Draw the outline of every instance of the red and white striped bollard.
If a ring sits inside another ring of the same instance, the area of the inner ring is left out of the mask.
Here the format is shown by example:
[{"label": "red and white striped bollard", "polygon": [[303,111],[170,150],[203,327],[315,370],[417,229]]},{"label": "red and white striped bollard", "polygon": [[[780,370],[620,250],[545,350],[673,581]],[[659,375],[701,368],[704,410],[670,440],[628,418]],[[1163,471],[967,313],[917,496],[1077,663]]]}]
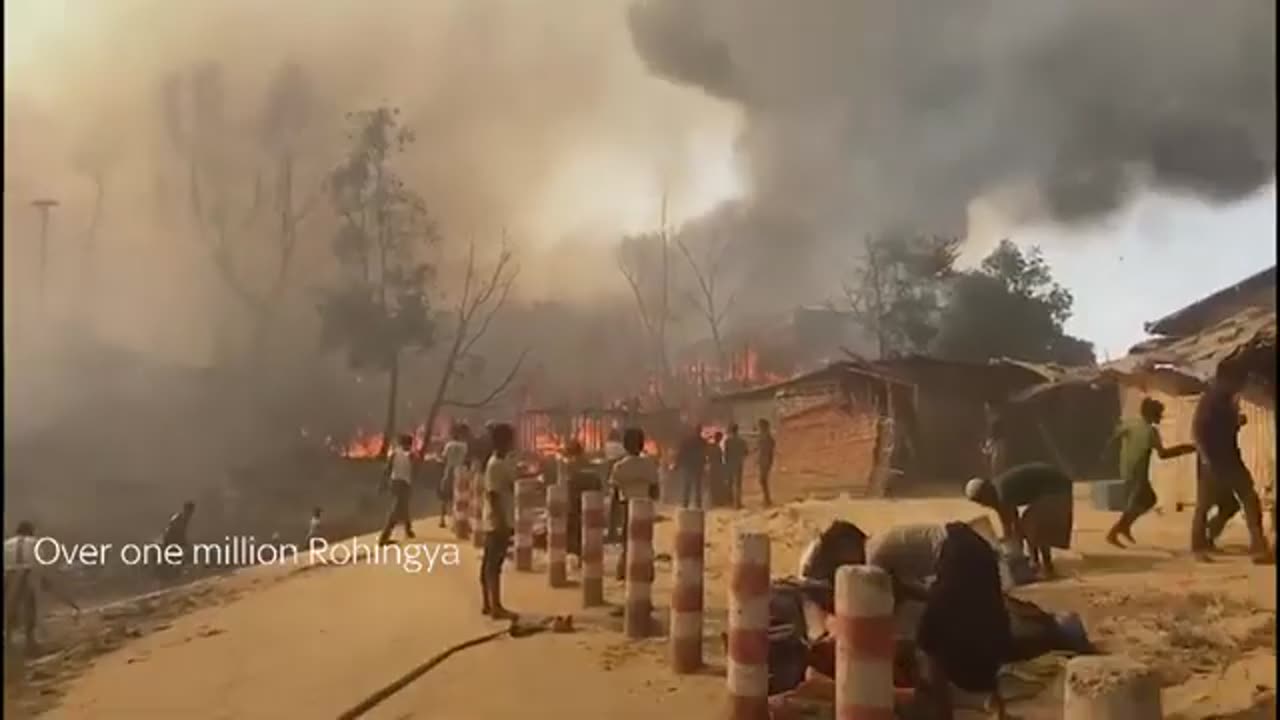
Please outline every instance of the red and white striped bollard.
[{"label": "red and white striped bollard", "polygon": [[767,534],[738,531],[732,550],[729,601],[729,613],[727,685],[730,696],[731,720],[769,720],[768,695],[768,645],[770,566],[770,540]]},{"label": "red and white striped bollard", "polygon": [[705,514],[701,509],[679,509],[675,516],[675,549],[673,561],[673,585],[670,615],[670,657],[673,671],[678,674],[692,673],[702,666],[704,545]]},{"label": "red and white striped bollard", "polygon": [[581,493],[581,554],[580,559],[583,608],[597,607],[604,604],[603,579],[603,538],[605,519],[603,492],[592,490]]},{"label": "red and white striped bollard", "polygon": [[646,497],[629,500],[627,536],[627,562],[626,569],[624,631],[626,637],[636,639],[648,637],[652,627],[652,586],[654,574],[653,530],[654,502]]},{"label": "red and white striped bollard", "polygon": [[485,507],[488,503],[488,496],[485,469],[473,470],[471,485],[473,489],[472,495],[473,501],[471,505],[472,529],[472,537],[474,548],[484,548],[486,534],[484,520]]},{"label": "red and white striped bollard", "polygon": [[471,526],[470,509],[473,475],[465,466],[453,470],[453,499],[452,528],[456,538],[460,540],[469,540],[471,536]]},{"label": "red and white striped bollard", "polygon": [[556,588],[564,587],[567,583],[566,565],[568,488],[567,481],[563,481],[547,488],[546,497],[548,580],[551,587]]},{"label": "red and white striped bollard", "polygon": [[535,479],[521,479],[516,482],[515,491],[515,536],[514,540],[515,552],[515,570],[526,572],[533,570],[533,547],[534,501],[541,483]]},{"label": "red and white striped bollard", "polygon": [[838,569],[835,577],[836,639],[836,720],[895,720],[895,694],[893,676],[895,641],[893,613],[894,599],[890,576],[880,568],[868,565],[847,565]]}]

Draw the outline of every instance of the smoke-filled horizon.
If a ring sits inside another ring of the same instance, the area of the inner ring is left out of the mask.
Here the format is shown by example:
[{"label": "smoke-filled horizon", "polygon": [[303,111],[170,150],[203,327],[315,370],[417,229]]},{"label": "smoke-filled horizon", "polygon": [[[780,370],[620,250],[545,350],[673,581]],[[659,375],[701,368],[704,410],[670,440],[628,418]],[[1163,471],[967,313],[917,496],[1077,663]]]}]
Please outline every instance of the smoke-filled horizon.
[{"label": "smoke-filled horizon", "polygon": [[[28,202],[44,194],[58,197],[50,243],[48,292],[67,309],[86,304],[122,343],[205,358],[217,356],[221,328],[241,314],[191,227],[183,152],[193,127],[204,127],[202,151],[215,159],[230,214],[241,213],[280,146],[297,148],[299,203],[315,192],[342,148],[343,114],[386,102],[400,107],[419,139],[402,168],[444,228],[442,280],[467,239],[490,243],[506,227],[522,255],[521,296],[573,302],[606,294],[628,301],[612,247],[621,235],[656,227],[664,191],[671,226],[689,225],[692,237],[731,237],[739,306],[754,312],[784,311],[794,304],[819,300],[837,288],[852,237],[890,227],[965,235],[978,204],[1012,228],[1049,222],[1068,228],[1105,217],[1143,189],[1228,204],[1274,177],[1274,4],[1263,0],[1212,3],[1148,0],[1026,4],[1010,0],[908,1],[816,0],[792,7],[760,0],[620,0],[534,4],[509,0],[368,3],[126,0],[91,4],[30,1],[6,3],[6,232],[25,241],[6,244],[8,300],[32,298],[37,215]],[[321,208],[304,223],[289,296],[305,316],[313,289],[333,271],[328,249],[332,225]],[[103,186],[92,300],[85,300],[84,241],[94,215],[97,172]],[[273,259],[255,249],[270,239],[270,224],[246,230],[248,275],[270,276]],[[176,101],[165,91],[201,77],[201,100]]]},{"label": "smoke-filled horizon", "polygon": [[1241,199],[1275,175],[1275,3],[1263,0],[1212,3],[1154,0],[1021,3],[1011,0],[928,1],[819,0],[791,6],[762,0],[637,0],[628,17],[636,50],[654,73],[743,107],[746,127],[740,143],[756,199],[831,225],[933,225],[938,229],[962,229],[969,203],[988,194],[1024,185],[1032,192],[1016,199],[1032,220],[1093,220],[1122,207],[1143,186],[1196,195],[1217,203]]},{"label": "smoke-filled horizon", "polygon": [[[203,155],[206,195],[223,192],[228,216],[247,216],[255,184],[272,179],[274,155],[284,145],[298,153],[295,186],[299,206],[320,192],[320,182],[344,149],[345,114],[384,104],[397,106],[417,138],[400,167],[443,230],[445,242],[434,250],[445,282],[471,239],[491,250],[505,228],[521,255],[522,276],[516,290],[524,297],[581,300],[606,292],[621,297],[610,243],[627,233],[657,226],[663,190],[669,194],[673,223],[705,211],[732,194],[731,146],[736,110],[649,75],[630,48],[623,0],[558,3],[554,9],[511,0],[364,3],[292,1],[279,3],[126,0],[82,5],[38,2],[6,3],[6,231],[23,242],[6,243],[9,298],[31,305],[39,224],[30,200],[47,195],[61,200],[51,222],[48,293],[66,313],[88,303],[111,335],[133,346],[201,359],[218,355],[208,328],[234,321],[239,311],[192,227],[185,152],[194,144]],[[334,225],[322,197],[304,222],[290,287],[292,301],[313,305],[309,292],[331,275],[330,241]],[[238,257],[250,282],[265,283],[276,268],[269,249],[273,227],[269,213],[246,226]],[[83,247],[93,216],[96,171],[105,185],[96,260],[97,298],[85,300]]]}]

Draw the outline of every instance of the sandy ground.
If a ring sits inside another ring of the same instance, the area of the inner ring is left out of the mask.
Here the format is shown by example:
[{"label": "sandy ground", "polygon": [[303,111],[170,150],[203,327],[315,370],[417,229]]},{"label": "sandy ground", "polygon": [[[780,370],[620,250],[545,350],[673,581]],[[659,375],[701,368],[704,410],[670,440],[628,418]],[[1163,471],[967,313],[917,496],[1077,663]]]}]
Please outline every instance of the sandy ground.
[{"label": "sandy ground", "polygon": [[[331,718],[446,647],[498,628],[477,612],[476,558],[467,546],[460,565],[414,575],[394,566],[353,566],[308,570],[254,569],[218,582],[227,589],[216,603],[124,637],[82,673],[73,657],[46,669],[42,696],[57,704],[46,714],[52,718]],[[618,633],[620,622],[606,610],[579,613],[577,589],[550,590],[543,575],[508,572],[506,592],[513,609],[533,614],[575,612],[577,633],[501,639],[458,653],[367,714],[373,719],[502,720],[528,717],[597,718],[715,717],[724,697],[719,634],[722,628],[729,540],[734,524],[767,530],[773,538],[774,575],[790,574],[807,539],[835,516],[851,519],[873,533],[895,523],[973,518],[977,508],[961,500],[836,501],[797,503],[768,511],[713,512],[708,520],[708,668],[703,674],[677,679],[663,667],[664,641],[625,642]],[[1076,547],[1059,561],[1063,578],[1019,591],[1050,611],[1074,610],[1082,615],[1093,638],[1108,651],[1126,653],[1155,667],[1164,681],[1166,716],[1182,718],[1274,718],[1275,658],[1275,569],[1254,567],[1242,557],[1230,556],[1208,565],[1194,563],[1182,554],[1189,514],[1153,516],[1138,525],[1139,547],[1123,552],[1103,544],[1102,533],[1114,516],[1090,510],[1082,502],[1077,509]],[[1015,714],[1026,719],[1061,717],[1060,658],[1047,658],[1010,669],[1003,681]],[[659,562],[656,598],[660,618],[669,587],[670,564]],[[659,554],[670,548],[671,523],[660,523],[655,536]],[[1243,550],[1244,530],[1233,526],[1224,541],[1228,549]],[[611,581],[605,590],[611,602],[621,600],[621,588]]]}]

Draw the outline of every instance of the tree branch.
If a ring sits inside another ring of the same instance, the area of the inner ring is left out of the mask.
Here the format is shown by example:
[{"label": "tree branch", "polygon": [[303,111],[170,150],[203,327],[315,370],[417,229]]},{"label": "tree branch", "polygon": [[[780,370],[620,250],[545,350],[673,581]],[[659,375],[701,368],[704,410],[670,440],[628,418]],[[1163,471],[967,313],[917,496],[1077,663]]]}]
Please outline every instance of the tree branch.
[{"label": "tree branch", "polygon": [[441,407],[450,407],[464,409],[478,409],[486,407],[493,402],[508,389],[517,376],[529,352],[527,347],[520,354],[504,379],[499,383],[482,399],[474,401],[468,401],[446,398],[441,403]]}]

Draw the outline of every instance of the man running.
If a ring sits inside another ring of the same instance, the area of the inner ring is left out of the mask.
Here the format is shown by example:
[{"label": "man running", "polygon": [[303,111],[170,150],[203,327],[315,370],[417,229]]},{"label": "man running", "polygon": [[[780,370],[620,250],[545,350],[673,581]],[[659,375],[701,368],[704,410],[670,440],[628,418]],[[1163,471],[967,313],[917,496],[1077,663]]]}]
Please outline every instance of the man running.
[{"label": "man running", "polygon": [[1124,547],[1120,540],[1121,536],[1130,543],[1136,543],[1131,533],[1132,526],[1141,517],[1155,507],[1158,501],[1149,476],[1151,455],[1155,453],[1160,459],[1171,459],[1195,452],[1195,445],[1181,444],[1168,448],[1164,447],[1158,428],[1164,414],[1164,405],[1153,398],[1144,398],[1140,405],[1140,417],[1122,423],[1113,436],[1110,445],[1118,441],[1120,445],[1120,476],[1125,484],[1127,501],[1126,508],[1106,536],[1106,541],[1117,547]]},{"label": "man running", "polygon": [[[1250,538],[1250,553],[1257,564],[1269,564],[1275,560],[1263,533],[1261,504],[1250,472],[1242,459],[1237,434],[1246,421],[1238,407],[1238,394],[1244,387],[1247,373],[1234,362],[1225,361],[1218,366],[1214,380],[1198,402],[1193,416],[1192,429],[1199,458],[1195,511],[1192,520],[1191,550],[1200,560],[1207,560],[1214,543],[1236,511],[1243,509]],[[1211,521],[1208,517],[1209,508],[1216,504],[1219,512]]]}]

